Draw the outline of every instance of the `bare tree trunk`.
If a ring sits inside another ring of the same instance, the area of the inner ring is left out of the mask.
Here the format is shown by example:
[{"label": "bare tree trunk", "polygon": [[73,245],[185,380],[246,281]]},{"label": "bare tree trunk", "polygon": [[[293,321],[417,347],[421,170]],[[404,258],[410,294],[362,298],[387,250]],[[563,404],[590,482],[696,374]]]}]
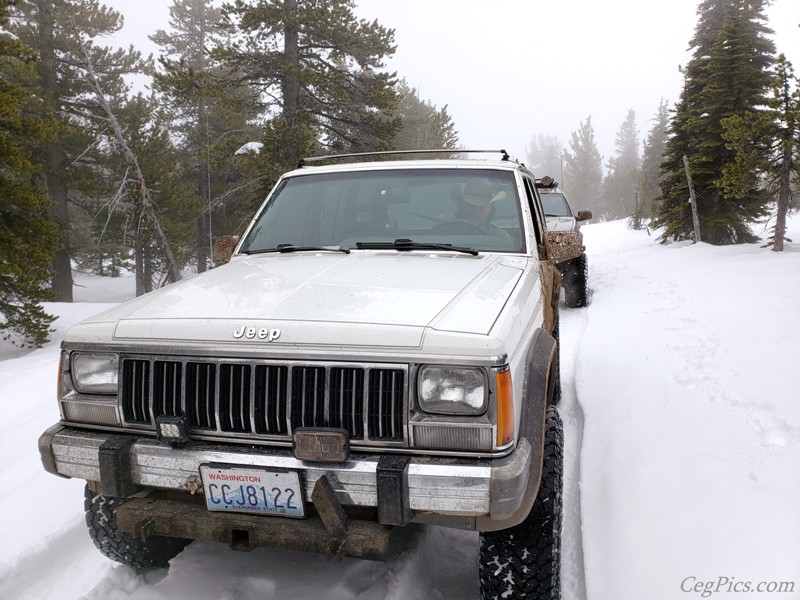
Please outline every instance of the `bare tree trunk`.
[{"label": "bare tree trunk", "polygon": [[635,188],[635,197],[636,201],[632,221],[632,229],[637,230],[642,230],[642,215],[641,196],[640,191],[638,185]]},{"label": "bare tree trunk", "polygon": [[209,164],[210,144],[208,126],[208,109],[205,98],[201,98],[197,106],[198,125],[201,139],[205,142],[200,150],[200,180],[197,187],[198,194],[206,203],[206,211],[197,218],[197,273],[205,271],[210,256],[211,238],[211,188],[209,180]]},{"label": "bare tree trunk", "polygon": [[683,161],[689,189],[692,214],[694,231],[694,243],[697,243],[701,241],[698,215],[697,210],[697,205],[695,192],[692,181],[690,171],[688,159],[686,155],[683,156]]},{"label": "bare tree trunk", "polygon": [[[199,178],[198,193],[209,208],[209,198],[210,194],[209,183],[209,136],[207,107],[204,99],[200,100],[198,107],[199,132],[204,143],[200,151],[199,162]],[[210,244],[210,223],[211,215],[209,210],[208,214],[202,213],[197,220],[197,264],[198,272],[204,272],[207,267],[207,262],[210,256],[209,250]]]},{"label": "bare tree trunk", "polygon": [[287,137],[284,142],[288,150],[287,157],[298,157],[299,152],[294,139],[294,130],[299,110],[300,85],[297,73],[299,69],[299,37],[297,25],[297,0],[284,0],[284,56],[286,65],[282,83],[283,115],[287,122]]},{"label": "bare tree trunk", "polygon": [[153,291],[153,283],[154,279],[153,274],[153,254],[149,245],[145,244],[143,247],[143,271],[142,276],[144,287],[144,292],[147,293]]},{"label": "bare tree trunk", "polygon": [[786,231],[786,219],[789,207],[791,177],[792,169],[792,143],[785,143],[784,146],[783,158],[779,180],[778,199],[772,251],[781,252],[784,250],[784,242]]},{"label": "bare tree trunk", "polygon": [[[208,115],[208,109],[204,95],[198,101],[197,116],[201,143],[199,160],[200,166],[198,191],[201,198],[205,201],[209,211],[208,215],[202,214],[197,218],[197,266],[198,272],[204,272],[207,267],[207,262],[210,257],[211,236],[210,231],[211,218],[209,202],[210,196],[210,186],[209,177],[210,167],[209,163],[210,147]],[[198,45],[201,49],[205,47],[205,31],[206,17],[201,18],[200,40]],[[202,50],[195,57],[200,72],[205,72],[205,57]]]},{"label": "bare tree trunk", "polygon": [[59,226],[61,248],[54,257],[52,263],[53,270],[52,289],[56,292],[58,302],[73,302],[73,283],[71,259],[71,241],[67,191],[62,174],[64,170],[64,157],[60,148],[55,144],[45,149],[46,179],[48,193],[51,203],[49,210],[49,218]]},{"label": "bare tree trunk", "polygon": [[[171,249],[169,241],[164,233],[156,214],[150,196],[150,191],[146,185],[138,160],[125,141],[120,125],[115,116],[107,99],[102,91],[94,71],[94,67],[85,46],[81,45],[87,71],[92,88],[108,118],[115,135],[115,139],[127,163],[135,174],[143,216],[152,229],[167,265],[169,281],[173,282],[181,280],[180,270]],[[141,228],[141,221],[138,227]]]},{"label": "bare tree trunk", "polygon": [[134,238],[135,273],[136,294],[137,298],[145,293],[144,271],[143,234],[141,228],[137,227]]},{"label": "bare tree trunk", "polygon": [[[63,177],[65,157],[61,145],[57,142],[46,146],[44,153],[47,191],[51,202],[48,215],[60,228],[61,248],[52,260],[53,273],[52,286],[60,302],[73,302],[73,281],[71,267],[71,246],[67,188]],[[54,29],[53,4],[48,0],[38,0],[37,9],[41,17],[38,46],[40,57],[39,72],[46,97],[47,108],[59,121],[58,100],[58,88],[55,51],[53,43]]]},{"label": "bare tree trunk", "polygon": [[[207,216],[202,214],[196,219],[196,234],[197,256],[197,269],[198,273],[206,272],[208,259],[208,239],[209,235],[208,231]],[[203,169],[201,165],[201,176]],[[200,192],[202,195],[203,191],[201,188]]]}]

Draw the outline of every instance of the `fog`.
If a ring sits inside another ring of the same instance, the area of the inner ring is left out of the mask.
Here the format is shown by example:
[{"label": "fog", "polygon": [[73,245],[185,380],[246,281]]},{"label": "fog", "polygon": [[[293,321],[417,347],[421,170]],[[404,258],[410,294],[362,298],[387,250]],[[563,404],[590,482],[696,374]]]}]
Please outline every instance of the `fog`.
[{"label": "fog", "polygon": [[[695,30],[697,0],[673,0],[669,3],[637,0],[561,0],[555,1],[515,0],[493,3],[482,0],[355,0],[357,16],[395,29],[396,53],[385,64],[419,91],[420,97],[440,107],[447,106],[458,131],[461,144],[467,148],[503,148],[524,160],[530,139],[537,134],[557,136],[564,147],[581,122],[591,115],[596,139],[604,164],[614,153],[614,138],[629,109],[636,111],[641,140],[645,137],[662,98],[672,106],[678,98],[683,80],[678,66],[689,62],[688,44]],[[158,28],[167,29],[170,0],[106,0],[107,4],[122,12],[127,22],[118,38],[122,44],[132,43],[145,53],[157,50],[146,37]],[[778,51],[784,53],[800,70],[800,1],[776,0],[766,12]]]}]

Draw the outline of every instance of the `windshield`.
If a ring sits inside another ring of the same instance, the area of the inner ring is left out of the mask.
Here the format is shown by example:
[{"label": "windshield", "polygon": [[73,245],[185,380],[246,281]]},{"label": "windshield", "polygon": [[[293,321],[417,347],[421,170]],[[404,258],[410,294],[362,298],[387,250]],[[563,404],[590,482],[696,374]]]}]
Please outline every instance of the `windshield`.
[{"label": "windshield", "polygon": [[[388,170],[303,175],[286,179],[278,188],[259,216],[243,243],[241,251],[253,253],[287,244],[300,247],[336,247],[358,250],[358,244],[404,240],[420,244],[449,244],[485,252],[524,252],[525,248],[514,172],[483,169],[386,169]],[[405,242],[402,249],[412,249]]]},{"label": "windshield", "polygon": [[548,192],[546,193],[540,193],[543,208],[545,216],[566,217],[572,216],[569,206],[563,194],[556,192]]}]

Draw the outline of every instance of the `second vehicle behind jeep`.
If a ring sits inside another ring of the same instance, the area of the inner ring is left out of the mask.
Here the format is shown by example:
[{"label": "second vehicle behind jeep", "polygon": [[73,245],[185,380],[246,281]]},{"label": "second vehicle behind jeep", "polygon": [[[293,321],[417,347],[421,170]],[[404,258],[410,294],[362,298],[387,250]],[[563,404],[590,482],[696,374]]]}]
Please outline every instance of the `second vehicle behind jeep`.
[{"label": "second vehicle behind jeep", "polygon": [[536,180],[536,187],[539,192],[546,220],[546,226],[549,232],[559,232],[576,234],[574,244],[578,246],[571,255],[563,260],[556,260],[556,268],[562,273],[562,285],[564,292],[565,303],[568,307],[575,308],[588,306],[589,295],[588,280],[588,260],[580,231],[580,223],[592,219],[592,212],[587,210],[574,211],[569,202],[563,190],[559,189],[558,184],[553,178],[546,176]]}]

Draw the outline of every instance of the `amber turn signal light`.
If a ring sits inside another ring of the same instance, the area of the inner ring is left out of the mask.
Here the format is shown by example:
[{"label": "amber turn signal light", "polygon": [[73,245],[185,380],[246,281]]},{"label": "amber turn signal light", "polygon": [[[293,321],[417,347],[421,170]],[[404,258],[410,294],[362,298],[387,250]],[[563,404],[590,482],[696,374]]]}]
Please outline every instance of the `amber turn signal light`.
[{"label": "amber turn signal light", "polygon": [[496,373],[496,392],[497,414],[497,430],[496,445],[499,447],[504,446],[512,441],[514,436],[514,410],[512,384],[510,370],[506,369]]}]

